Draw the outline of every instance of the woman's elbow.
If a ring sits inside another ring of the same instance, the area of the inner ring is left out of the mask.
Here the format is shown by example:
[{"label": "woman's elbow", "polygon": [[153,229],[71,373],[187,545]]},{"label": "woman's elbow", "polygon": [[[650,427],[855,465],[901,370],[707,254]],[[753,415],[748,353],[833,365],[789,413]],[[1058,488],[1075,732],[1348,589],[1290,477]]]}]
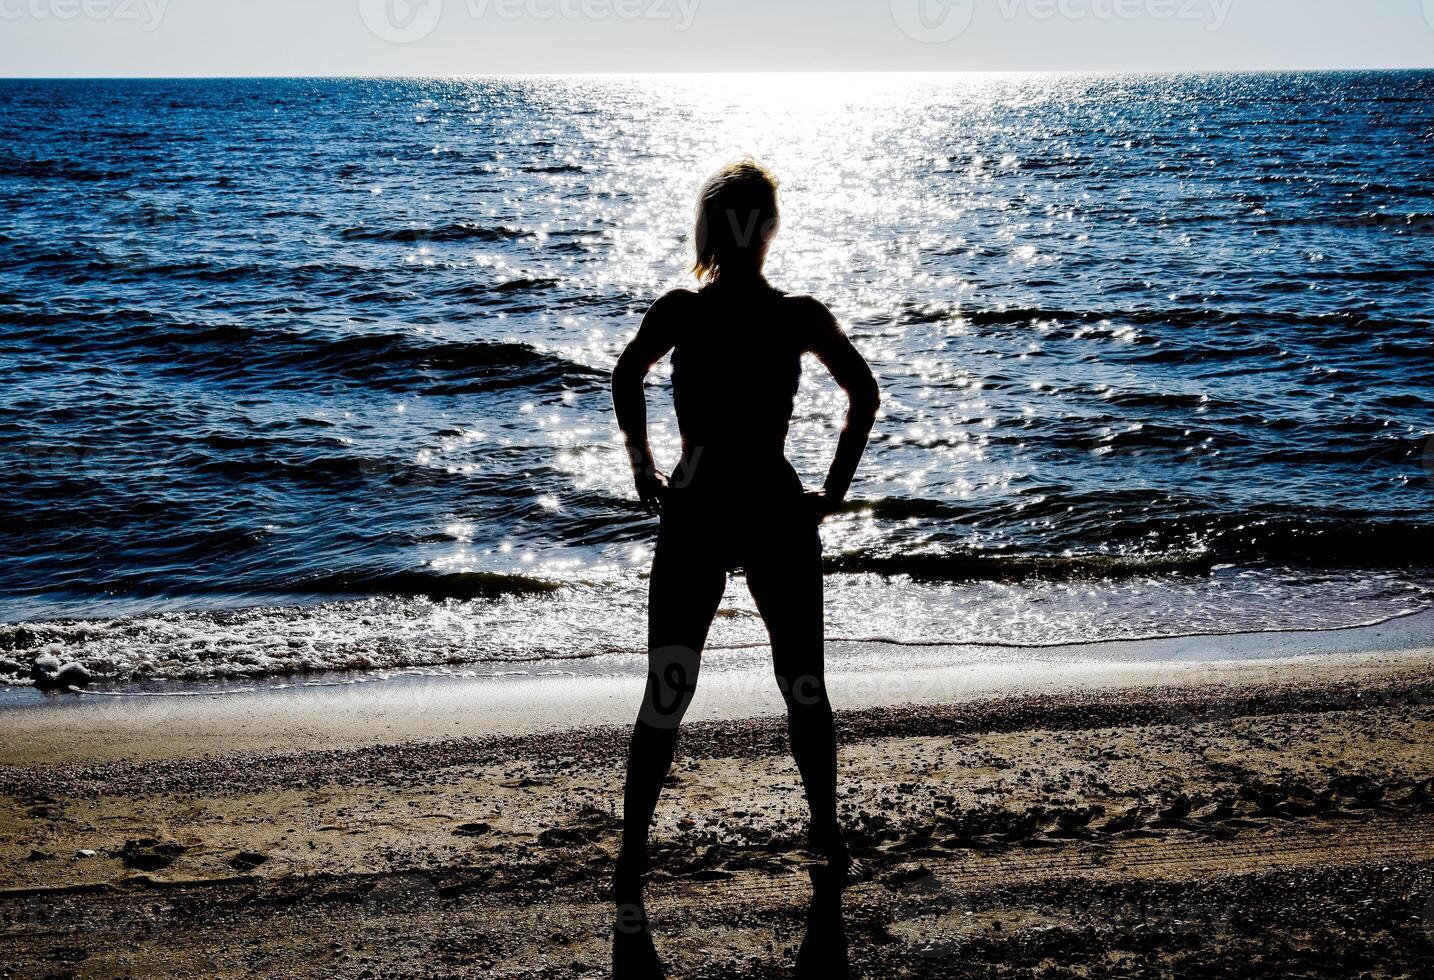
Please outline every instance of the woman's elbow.
[{"label": "woman's elbow", "polygon": [[849,392],[852,413],[862,417],[876,418],[881,402],[881,393],[877,383],[873,377]]},{"label": "woman's elbow", "polygon": [[644,372],[639,371],[634,362],[624,353],[618,360],[611,374],[611,383],[614,390],[641,384]]}]

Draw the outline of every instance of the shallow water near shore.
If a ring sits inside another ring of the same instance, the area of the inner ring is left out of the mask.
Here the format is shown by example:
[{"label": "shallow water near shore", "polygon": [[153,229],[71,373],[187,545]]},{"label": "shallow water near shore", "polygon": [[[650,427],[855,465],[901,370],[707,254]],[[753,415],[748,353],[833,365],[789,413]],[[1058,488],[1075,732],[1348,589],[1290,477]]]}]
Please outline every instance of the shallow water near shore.
[{"label": "shallow water near shore", "polygon": [[[598,729],[620,732],[631,723],[646,678],[643,658],[607,655],[573,662],[560,671],[541,665],[515,665],[507,670],[465,669],[316,674],[312,677],[219,682],[135,682],[64,695],[27,688],[0,689],[9,745],[0,755],[0,766],[110,759],[177,758],[196,753],[289,752]],[[1093,696],[1139,690],[1155,704],[1167,698],[1170,720],[1184,721],[1179,691],[1193,685],[1253,690],[1262,684],[1300,683],[1313,678],[1360,687],[1364,678],[1391,672],[1426,673],[1434,643],[1434,611],[1351,629],[1185,637],[1022,649],[834,642],[828,645],[828,686],[839,712],[892,709],[911,719],[976,701],[1023,699],[1056,695]],[[707,655],[687,723],[779,717],[785,713],[765,649],[718,650]]]},{"label": "shallow water near shore", "polygon": [[[468,601],[384,598],[292,605],[139,613],[119,618],[0,624],[0,664],[10,663],[9,686],[29,684],[26,656],[81,659],[102,683],[208,682],[218,680],[273,682],[345,671],[379,677],[397,672],[504,674],[585,671],[584,664],[642,664],[647,605],[645,582],[631,574],[601,583],[572,583],[553,593]],[[828,576],[827,635],[832,644],[861,647],[881,662],[905,647],[952,646],[983,648],[1014,658],[1052,646],[1165,637],[1351,628],[1419,613],[1434,604],[1434,589],[1399,573],[1275,573],[1221,568],[1203,577],[1148,577],[1074,582],[926,583],[872,576]],[[708,657],[765,646],[766,631],[740,576],[731,582],[709,640]]]}]

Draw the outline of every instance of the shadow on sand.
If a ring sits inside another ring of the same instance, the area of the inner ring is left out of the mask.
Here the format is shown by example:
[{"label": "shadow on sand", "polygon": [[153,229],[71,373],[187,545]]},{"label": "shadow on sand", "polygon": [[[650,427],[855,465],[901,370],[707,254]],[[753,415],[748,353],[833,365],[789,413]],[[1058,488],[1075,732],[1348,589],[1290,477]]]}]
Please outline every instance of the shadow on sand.
[{"label": "shadow on sand", "polygon": [[[802,942],[797,955],[794,975],[800,980],[845,980],[849,977],[848,946],[840,891],[814,874],[812,898],[808,909]],[[620,913],[614,932],[613,963],[613,980],[664,980],[666,975],[646,917],[633,910],[629,916]]]}]

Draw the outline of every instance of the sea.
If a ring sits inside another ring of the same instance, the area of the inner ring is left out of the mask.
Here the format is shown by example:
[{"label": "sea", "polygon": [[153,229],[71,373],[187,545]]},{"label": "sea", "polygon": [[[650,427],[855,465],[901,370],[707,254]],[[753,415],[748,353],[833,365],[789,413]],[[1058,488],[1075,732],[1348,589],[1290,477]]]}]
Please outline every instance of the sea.
[{"label": "sea", "polygon": [[[3,80],[0,95],[0,683],[28,686],[37,657],[84,664],[100,689],[399,672],[560,671],[576,659],[641,657],[654,522],[637,505],[611,408],[607,374],[651,301],[688,285],[695,189],[715,166],[750,152],[779,174],[784,221],[767,270],[774,285],[824,299],[876,370],[885,404],[847,507],[824,527],[829,638],[881,645],[970,644],[1015,651],[1112,639],[1348,627],[1414,614],[1434,601],[1434,72],[1273,74],[707,75],[407,79]],[[787,449],[807,485],[819,486],[843,420],[842,396],[816,363],[807,363]],[[732,579],[710,642],[761,658],[764,630],[739,576]],[[677,457],[666,364],[649,379],[652,437],[660,463]]]}]

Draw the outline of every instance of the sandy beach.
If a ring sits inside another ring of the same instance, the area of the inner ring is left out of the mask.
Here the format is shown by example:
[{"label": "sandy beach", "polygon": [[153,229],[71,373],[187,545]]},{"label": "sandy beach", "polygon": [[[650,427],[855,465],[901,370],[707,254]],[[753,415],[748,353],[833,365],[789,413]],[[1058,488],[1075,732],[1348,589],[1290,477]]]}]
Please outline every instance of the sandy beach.
[{"label": "sandy beach", "polygon": [[[803,975],[826,976],[847,956],[853,975],[917,977],[1414,976],[1434,968],[1434,669],[1434,649],[1416,646],[1418,623],[1351,633],[1204,641],[1235,655],[1219,661],[1177,656],[1179,647],[1139,647],[1121,664],[1047,660],[1043,678],[992,673],[984,686],[948,664],[914,688],[853,681],[872,669],[836,674],[844,786],[840,808],[872,876],[846,893],[843,924],[818,909],[807,946],[810,859],[801,848],[804,810],[782,723],[767,704],[733,695],[752,686],[755,667],[716,672],[707,692],[726,709],[695,708],[657,818],[650,903],[656,941],[671,977],[790,977],[801,954]],[[625,729],[614,720],[637,675],[595,683],[551,678],[482,689],[456,678],[200,697],[67,699],[6,709],[0,784],[0,976],[426,976],[596,977],[609,975],[610,914],[602,896],[617,842]]]}]

